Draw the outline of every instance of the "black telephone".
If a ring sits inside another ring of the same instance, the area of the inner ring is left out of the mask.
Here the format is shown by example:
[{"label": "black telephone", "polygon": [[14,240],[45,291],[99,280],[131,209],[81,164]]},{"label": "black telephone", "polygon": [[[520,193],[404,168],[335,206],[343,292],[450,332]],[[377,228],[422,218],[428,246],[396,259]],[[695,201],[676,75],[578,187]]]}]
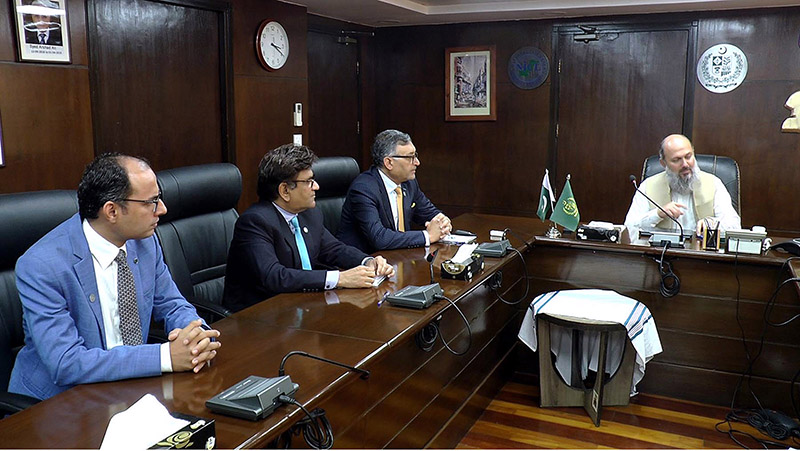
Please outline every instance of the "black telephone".
[{"label": "black telephone", "polygon": [[769,250],[777,250],[789,253],[796,256],[800,256],[800,237],[792,240],[776,244],[770,247]]}]

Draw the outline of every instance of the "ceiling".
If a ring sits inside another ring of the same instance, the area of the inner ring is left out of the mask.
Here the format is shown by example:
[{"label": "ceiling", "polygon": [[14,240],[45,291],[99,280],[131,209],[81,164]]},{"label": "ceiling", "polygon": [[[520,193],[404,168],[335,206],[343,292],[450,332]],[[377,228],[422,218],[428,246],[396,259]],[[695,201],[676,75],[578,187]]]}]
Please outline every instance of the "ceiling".
[{"label": "ceiling", "polygon": [[798,0],[280,0],[285,2],[307,7],[309,13],[373,27],[384,27],[429,24],[438,24],[533,19],[551,19],[592,16],[690,11],[737,9],[763,7],[797,6]]}]

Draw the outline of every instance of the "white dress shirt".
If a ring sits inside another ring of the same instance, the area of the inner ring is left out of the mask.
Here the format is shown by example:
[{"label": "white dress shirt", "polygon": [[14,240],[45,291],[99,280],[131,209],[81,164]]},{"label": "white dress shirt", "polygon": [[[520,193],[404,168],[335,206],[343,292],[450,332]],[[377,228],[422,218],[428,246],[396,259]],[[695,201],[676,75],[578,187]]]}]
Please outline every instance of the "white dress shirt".
[{"label": "white dress shirt", "polygon": [[[634,240],[640,229],[655,227],[662,219],[658,214],[659,210],[638,191],[635,193],[624,223]],[[730,195],[721,180],[712,174],[715,186],[714,208],[714,218],[718,220],[720,229],[727,230],[741,228],[741,220],[732,205]],[[694,204],[694,198],[692,194],[682,194],[671,191],[671,201],[685,205],[684,214],[676,218],[681,224],[685,231],[694,232],[697,226],[697,221],[704,218],[696,218]],[[648,177],[640,185],[640,190],[646,192],[648,184],[652,182],[652,177]]]},{"label": "white dress shirt", "polygon": [[[396,192],[395,190],[399,185],[392,180],[380,169],[378,171],[383,181],[391,208],[394,222],[396,230],[399,230],[399,217]],[[425,246],[430,247],[430,238],[429,233],[425,230],[422,231],[425,238]]]},{"label": "white dress shirt", "polygon": [[[127,252],[125,244],[120,248],[111,243],[96,232],[85,218],[82,223],[83,230],[92,257],[103,321],[106,344],[106,350],[123,345],[118,304],[118,266],[115,260],[121,249]],[[161,344],[160,354],[161,372],[172,372],[169,342]],[[142,337],[145,342],[146,337]]]}]

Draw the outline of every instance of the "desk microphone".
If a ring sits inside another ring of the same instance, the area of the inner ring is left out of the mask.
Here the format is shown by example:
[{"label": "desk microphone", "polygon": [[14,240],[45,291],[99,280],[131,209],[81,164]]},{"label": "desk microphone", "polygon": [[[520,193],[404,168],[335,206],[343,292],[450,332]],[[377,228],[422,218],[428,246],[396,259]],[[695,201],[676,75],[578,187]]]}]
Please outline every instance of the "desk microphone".
[{"label": "desk microphone", "polygon": [[[643,195],[648,201],[654,205],[670,219],[678,225],[680,231],[680,235],[677,244],[683,247],[684,239],[684,230],[680,222],[654,201],[642,191],[638,187],[636,182],[636,178],[634,175],[630,175],[629,178],[633,185],[636,191]],[[668,239],[666,240],[660,240],[663,241],[671,242]]]},{"label": "desk microphone", "polygon": [[435,283],[434,274],[434,263],[435,259],[438,254],[439,250],[438,249],[426,255],[426,259],[429,263],[430,267],[430,283],[433,284]]}]

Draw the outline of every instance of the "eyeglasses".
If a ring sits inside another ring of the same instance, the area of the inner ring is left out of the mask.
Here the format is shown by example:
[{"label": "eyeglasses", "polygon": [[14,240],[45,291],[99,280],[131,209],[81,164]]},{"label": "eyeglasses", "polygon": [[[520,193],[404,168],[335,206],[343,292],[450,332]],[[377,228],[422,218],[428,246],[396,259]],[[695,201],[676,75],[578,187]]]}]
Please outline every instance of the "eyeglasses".
[{"label": "eyeglasses", "polygon": [[160,191],[158,195],[155,199],[145,200],[131,199],[125,198],[120,200],[123,201],[136,202],[146,204],[153,204],[153,213],[155,214],[158,208],[159,202],[163,202],[162,194]]},{"label": "eyeglasses", "polygon": [[419,160],[419,153],[417,152],[412,153],[414,154],[408,155],[392,155],[389,157],[394,158],[403,158],[408,159],[413,161],[414,159]]},{"label": "eyeglasses", "polygon": [[301,179],[297,180],[293,180],[289,181],[292,182],[296,184],[305,183],[311,189],[316,181],[313,177],[308,179],[303,180]]}]

